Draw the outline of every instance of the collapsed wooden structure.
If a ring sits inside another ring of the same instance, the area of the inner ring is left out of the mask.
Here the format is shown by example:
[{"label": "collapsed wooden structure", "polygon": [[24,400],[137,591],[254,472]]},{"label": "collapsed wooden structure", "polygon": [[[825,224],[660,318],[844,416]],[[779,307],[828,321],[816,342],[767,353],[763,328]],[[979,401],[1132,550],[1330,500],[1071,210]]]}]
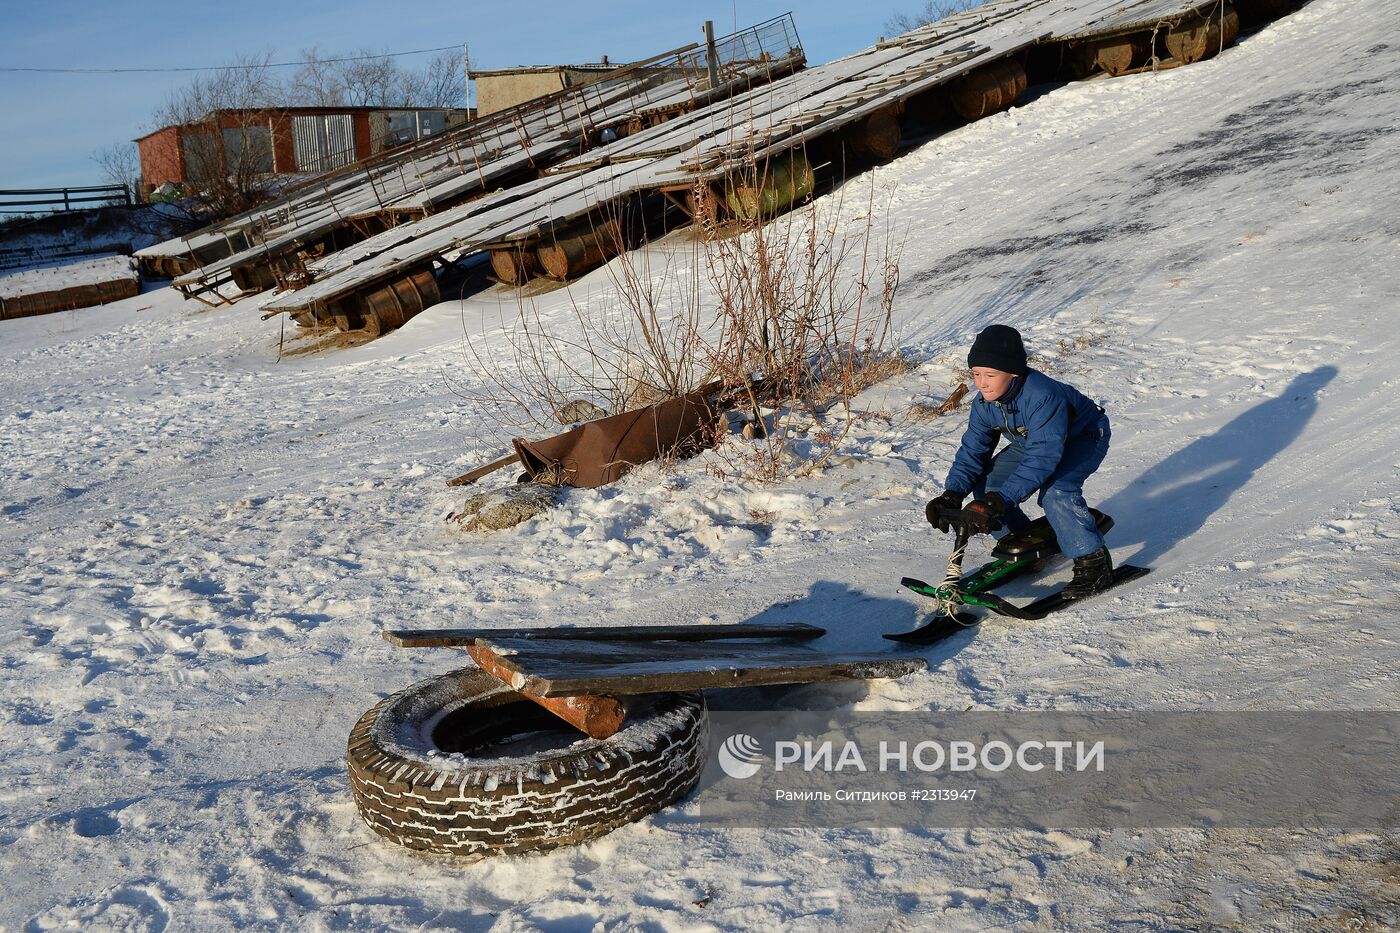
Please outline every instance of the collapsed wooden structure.
[{"label": "collapsed wooden structure", "polygon": [[307,265],[307,282],[263,305],[265,316],[289,312],[301,322],[329,319],[343,328],[385,329],[385,310],[396,326],[436,296],[428,285],[433,269],[470,252],[488,251],[499,280],[517,285],[538,274],[567,281],[644,240],[647,225],[628,220],[660,204],[684,222],[703,212],[748,220],[778,212],[814,191],[824,170],[834,182],[846,169],[886,161],[896,154],[908,126],[977,119],[1012,106],[1029,83],[1184,64],[1213,55],[1235,40],[1239,16],[1227,0],[1094,0],[1068,5],[1052,0],[1003,0],[955,16],[822,66],[811,67],[556,164],[537,180],[380,234]]},{"label": "collapsed wooden structure", "polygon": [[[441,298],[436,272],[467,255],[487,253],[497,282],[519,286],[538,276],[569,281],[673,225],[714,217],[751,221],[787,209],[850,171],[893,158],[906,135],[975,120],[1013,106],[1029,84],[1175,67],[1209,58],[1235,41],[1242,15],[1256,23],[1282,14],[1285,0],[1198,0],[997,0],[818,67],[806,68],[788,16],[720,40],[715,55],[693,47],[620,69],[607,79],[516,108],[470,130],[480,137],[454,137],[325,179],[265,210],[198,234],[183,245],[165,244],[137,255],[156,266],[200,262],[175,282],[189,296],[222,301],[218,288],[232,279],[242,290],[280,289],[262,308],[266,317],[286,312],[300,324],[329,323],[374,335],[397,327]],[[697,79],[712,60],[721,65],[713,78]]]},{"label": "collapsed wooden structure", "polygon": [[[40,315],[100,305],[135,296],[140,293],[140,280],[130,256],[85,252],[78,258],[69,257],[69,262],[52,262],[18,270],[9,274],[0,270],[0,320]],[[61,255],[63,251],[54,251],[47,255]]]},{"label": "collapsed wooden structure", "polygon": [[163,243],[137,253],[148,273],[176,276],[175,285],[189,297],[220,302],[219,287],[231,282],[244,292],[295,286],[305,279],[305,262],[408,221],[428,216],[494,191],[507,190],[565,158],[607,143],[801,67],[804,61],[792,17],[786,15],[720,40],[710,49],[693,44],[597,75],[593,80],[520,105],[374,159],[319,178],[290,191],[281,199],[185,238]]}]

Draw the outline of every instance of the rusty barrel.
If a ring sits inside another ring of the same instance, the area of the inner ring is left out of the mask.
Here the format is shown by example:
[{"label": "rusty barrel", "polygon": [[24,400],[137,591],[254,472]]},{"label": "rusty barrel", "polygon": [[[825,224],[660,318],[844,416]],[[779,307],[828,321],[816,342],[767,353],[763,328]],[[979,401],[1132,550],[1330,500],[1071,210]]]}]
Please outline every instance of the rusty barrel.
[{"label": "rusty barrel", "polygon": [[541,274],[541,268],[535,251],[521,246],[513,246],[489,250],[489,256],[494,275],[503,283],[514,285],[522,285],[530,279]]},{"label": "rusty barrel", "polygon": [[426,308],[440,301],[440,293],[431,267],[420,270],[390,284],[365,294],[364,328],[375,334],[383,333],[398,328]]},{"label": "rusty barrel", "polygon": [[212,241],[199,247],[192,252],[193,259],[199,265],[207,265],[232,256],[236,252],[246,249],[251,245],[246,235],[236,232],[221,239]]},{"label": "rusty barrel", "polygon": [[1111,37],[1101,40],[1078,43],[1070,47],[1067,58],[1072,72],[1078,78],[1086,77],[1100,70],[1110,75],[1119,75],[1148,61],[1151,49],[1150,35],[1132,34]]},{"label": "rusty barrel", "polygon": [[[342,306],[332,316],[333,321],[338,329],[345,332],[364,329],[366,325],[364,317],[358,311]],[[376,319],[373,326],[373,331],[376,335],[382,332]]]},{"label": "rusty barrel", "polygon": [[173,278],[191,271],[196,267],[192,258],[162,255],[147,256],[138,259],[141,276],[145,278]]},{"label": "rusty barrel", "polygon": [[565,281],[575,278],[598,266],[621,251],[623,242],[621,226],[615,218],[602,221],[586,222],[561,230],[557,236],[543,242],[536,250],[536,257],[545,274],[554,279]]},{"label": "rusty barrel", "polygon": [[846,138],[851,147],[857,154],[875,162],[881,163],[892,159],[897,151],[902,137],[902,133],[895,107],[887,107],[873,113],[858,122],[847,131]]},{"label": "rusty barrel", "polygon": [[272,268],[267,262],[258,264],[237,266],[231,270],[231,275],[234,282],[243,292],[260,291],[272,288],[277,284],[276,278]]},{"label": "rusty barrel", "polygon": [[200,267],[194,257],[189,255],[169,256],[165,258],[164,266],[170,278],[175,278],[192,272]]},{"label": "rusty barrel", "polygon": [[140,289],[139,283],[135,278],[114,280],[1,299],[0,304],[0,319],[6,319],[41,315],[105,304],[137,295]]},{"label": "rusty barrel", "polygon": [[815,186],[814,172],[805,154],[797,150],[791,150],[771,158],[757,170],[726,185],[725,202],[730,211],[740,219],[751,221],[775,214],[812,193]]},{"label": "rusty barrel", "polygon": [[1009,108],[1025,91],[1027,84],[1026,72],[1019,63],[1011,59],[1002,59],[976,69],[953,80],[949,87],[950,99],[954,108],[963,119],[972,121]]},{"label": "rusty barrel", "polygon": [[1164,35],[1164,43],[1171,56],[1184,64],[1192,63],[1215,55],[1225,47],[1233,43],[1239,32],[1239,16],[1232,4],[1224,3],[1203,11],[1195,12],[1169,28]]}]

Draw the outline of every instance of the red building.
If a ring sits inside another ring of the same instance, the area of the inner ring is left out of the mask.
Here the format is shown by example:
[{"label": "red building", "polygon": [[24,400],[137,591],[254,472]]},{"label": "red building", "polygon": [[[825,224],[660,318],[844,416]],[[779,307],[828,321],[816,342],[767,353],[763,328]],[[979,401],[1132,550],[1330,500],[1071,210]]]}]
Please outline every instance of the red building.
[{"label": "red building", "polygon": [[365,159],[394,146],[438,134],[469,120],[468,110],[437,108],[395,109],[360,107],[292,107],[275,109],[213,111],[202,122],[165,127],[137,139],[143,193],[167,183],[196,183],[213,173],[224,175],[236,172],[243,175],[320,173]]}]

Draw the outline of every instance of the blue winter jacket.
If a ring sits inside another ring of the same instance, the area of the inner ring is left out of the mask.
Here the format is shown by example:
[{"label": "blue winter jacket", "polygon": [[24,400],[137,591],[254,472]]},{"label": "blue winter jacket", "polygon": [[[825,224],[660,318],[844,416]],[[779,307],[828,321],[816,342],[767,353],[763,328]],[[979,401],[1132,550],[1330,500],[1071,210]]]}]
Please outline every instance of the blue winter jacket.
[{"label": "blue winter jacket", "polygon": [[971,408],[969,424],[945,482],[945,489],[966,495],[988,471],[1001,433],[1014,445],[1024,445],[1025,453],[1019,466],[998,490],[1009,505],[1022,502],[1049,480],[1060,463],[1067,443],[1080,437],[1097,436],[1108,433],[1108,420],[1101,407],[1078,391],[1031,368],[1024,378],[1018,377],[1002,397],[990,403],[977,394]]}]

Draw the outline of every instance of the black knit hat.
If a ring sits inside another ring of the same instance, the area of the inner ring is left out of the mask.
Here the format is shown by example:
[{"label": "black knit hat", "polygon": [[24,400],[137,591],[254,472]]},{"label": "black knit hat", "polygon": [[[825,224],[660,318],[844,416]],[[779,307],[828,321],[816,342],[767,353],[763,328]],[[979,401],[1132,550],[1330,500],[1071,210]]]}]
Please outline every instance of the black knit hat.
[{"label": "black knit hat", "polygon": [[968,355],[968,368],[985,367],[1022,376],[1028,374],[1027,357],[1020,333],[1014,328],[1004,325],[995,324],[989,326],[978,334]]}]

